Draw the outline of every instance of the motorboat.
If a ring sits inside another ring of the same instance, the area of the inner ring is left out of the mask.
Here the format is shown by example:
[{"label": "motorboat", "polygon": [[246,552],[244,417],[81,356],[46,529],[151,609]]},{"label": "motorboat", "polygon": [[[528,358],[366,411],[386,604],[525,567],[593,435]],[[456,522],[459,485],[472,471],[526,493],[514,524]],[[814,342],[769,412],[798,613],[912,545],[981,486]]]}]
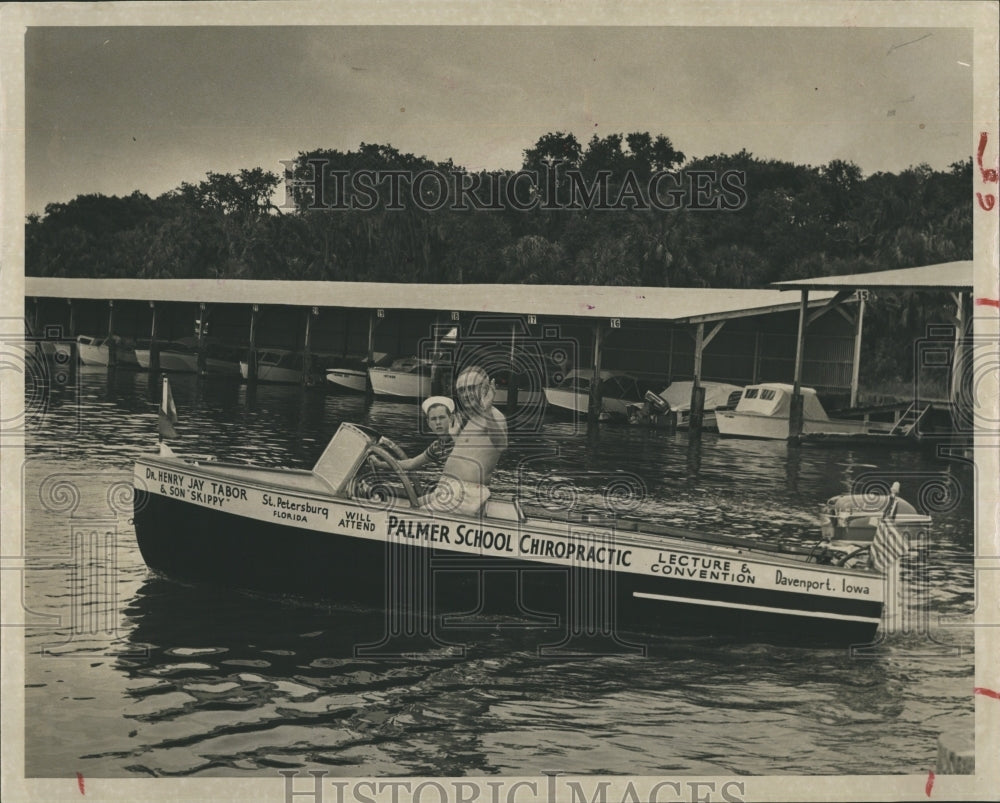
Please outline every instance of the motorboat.
[{"label": "motorboat", "polygon": [[421,399],[431,395],[432,373],[432,361],[416,357],[408,357],[395,360],[388,366],[372,366],[368,368],[368,376],[374,396],[385,396],[409,399]]},{"label": "motorboat", "polygon": [[[311,470],[261,467],[178,456],[165,446],[160,454],[140,457],[134,465],[134,524],[139,549],[148,568],[179,580],[332,600],[351,605],[374,606],[437,622],[439,616],[475,610],[481,602],[481,578],[490,569],[517,570],[519,601],[528,610],[553,613],[570,630],[582,610],[603,610],[614,632],[719,634],[746,640],[842,645],[870,643],[884,614],[884,566],[872,566],[876,546],[818,539],[816,544],[772,544],[719,532],[700,533],[630,516],[555,511],[494,493],[475,514],[442,513],[424,505],[421,487],[398,466],[403,452],[372,429],[343,422]],[[892,521],[882,520],[881,533],[894,532]]]},{"label": "motorboat", "polygon": [[[719,410],[715,415],[720,436],[783,440],[788,439],[791,401],[794,390],[792,385],[780,383],[764,383],[745,387],[734,410]],[[846,419],[830,419],[813,388],[800,387],[803,404],[802,434],[824,433],[834,435],[864,435],[891,431],[893,425]]]},{"label": "motorboat", "polygon": [[[303,353],[293,350],[272,348],[256,349],[257,359],[257,381],[262,383],[283,384],[297,384],[303,382]],[[323,381],[324,373],[322,366],[323,355],[312,355],[314,365],[306,379],[307,385]],[[240,374],[244,380],[249,379],[249,362],[244,359],[239,362]]]},{"label": "motorboat", "polygon": [[[161,371],[195,373],[199,373],[199,362],[196,338],[183,338],[176,341],[164,341],[159,348],[159,367]],[[204,373],[208,374],[233,377],[240,377],[240,362],[237,348],[212,341],[205,344]],[[148,370],[150,366],[150,348],[146,346],[135,350],[136,358],[140,368]]]},{"label": "motorboat", "polygon": [[831,542],[849,542],[861,545],[870,544],[875,540],[880,524],[887,519],[891,520],[898,531],[911,547],[919,547],[931,524],[931,518],[919,512],[912,504],[898,496],[898,483],[887,489],[874,488],[868,493],[849,493],[837,495],[830,498],[820,506],[821,530],[824,539]]},{"label": "motorboat", "polygon": [[[80,363],[86,366],[90,365],[107,366],[110,362],[110,346],[113,338],[101,337],[93,337],[85,335],[77,335],[77,346]],[[114,338],[116,362],[120,365],[138,365],[135,350],[120,339]]]},{"label": "motorboat", "polygon": [[[632,375],[622,372],[602,370],[599,375],[601,399],[601,420],[609,420],[616,418],[627,419],[629,405],[641,402],[643,397],[640,391],[637,379]],[[547,402],[552,408],[577,415],[586,416],[588,412],[591,387],[593,379],[593,371],[585,370],[572,370],[557,385],[544,388],[544,395]]]},{"label": "motorboat", "polygon": [[[545,398],[542,391],[537,384],[531,382],[531,376],[526,372],[518,376],[517,399],[518,405],[539,405]],[[508,402],[512,375],[509,369],[498,370],[490,373],[495,385],[495,393],[493,403],[499,408],[505,407]]]},{"label": "motorboat", "polygon": [[340,388],[356,392],[364,393],[367,389],[368,377],[368,373],[367,369],[343,367],[327,368],[326,373],[326,380]]},{"label": "motorboat", "polygon": [[99,338],[82,335],[77,335],[77,346],[80,362],[84,365],[101,365],[106,366],[109,364],[110,358],[108,342],[106,338]]},{"label": "motorboat", "polygon": [[[191,347],[188,343],[179,341],[165,341],[159,344],[159,366],[161,371],[197,373],[198,369],[197,351]],[[136,358],[141,369],[149,370],[151,363],[151,347],[144,345],[136,350]]]},{"label": "motorboat", "polygon": [[[328,382],[342,389],[362,393],[366,392],[368,387],[368,368],[369,362],[368,358],[353,358],[347,357],[337,361],[341,364],[333,364],[327,367],[325,374]],[[373,352],[370,364],[377,365],[388,356],[385,352]]]},{"label": "motorboat", "polygon": [[[690,427],[691,395],[694,381],[678,381],[672,383],[659,394],[654,394],[650,391],[645,394],[645,402],[629,405],[628,410],[629,423],[639,425],[655,426],[666,419],[665,413],[673,412],[675,420],[674,426],[683,429]],[[717,382],[699,382],[705,393],[703,408],[702,429],[717,430],[716,410],[720,408],[728,409],[734,408],[743,389],[741,386]]]}]

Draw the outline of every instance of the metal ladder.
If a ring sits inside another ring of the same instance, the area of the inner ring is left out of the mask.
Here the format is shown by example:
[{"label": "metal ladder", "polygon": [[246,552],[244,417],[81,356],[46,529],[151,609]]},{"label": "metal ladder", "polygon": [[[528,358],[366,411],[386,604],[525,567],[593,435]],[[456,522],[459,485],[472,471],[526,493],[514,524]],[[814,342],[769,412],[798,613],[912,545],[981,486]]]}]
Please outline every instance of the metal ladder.
[{"label": "metal ladder", "polygon": [[926,403],[913,402],[896,422],[888,434],[893,435],[899,435],[906,436],[911,434],[920,420],[921,420],[931,407],[930,403]]}]

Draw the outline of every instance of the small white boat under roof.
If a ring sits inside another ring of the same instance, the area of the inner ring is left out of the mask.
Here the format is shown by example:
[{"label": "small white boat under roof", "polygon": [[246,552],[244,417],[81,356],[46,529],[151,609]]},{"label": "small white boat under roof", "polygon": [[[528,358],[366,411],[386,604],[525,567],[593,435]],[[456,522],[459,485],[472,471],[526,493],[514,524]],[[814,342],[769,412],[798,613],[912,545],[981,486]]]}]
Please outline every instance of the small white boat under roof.
[{"label": "small white boat under roof", "polygon": [[[788,439],[791,404],[794,386],[783,383],[762,383],[745,387],[735,410],[719,410],[716,414],[717,426],[722,437],[736,437],[783,440]],[[873,424],[862,421],[830,418],[823,407],[814,388],[800,387],[803,403],[803,434],[823,433],[838,434],[864,434],[872,432]]]}]

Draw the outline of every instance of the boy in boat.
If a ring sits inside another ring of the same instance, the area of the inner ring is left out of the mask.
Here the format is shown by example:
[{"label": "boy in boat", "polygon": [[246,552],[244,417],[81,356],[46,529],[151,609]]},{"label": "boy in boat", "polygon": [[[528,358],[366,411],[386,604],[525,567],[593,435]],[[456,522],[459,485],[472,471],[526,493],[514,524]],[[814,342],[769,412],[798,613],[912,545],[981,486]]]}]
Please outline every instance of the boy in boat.
[{"label": "boy in boat", "polygon": [[431,432],[436,436],[435,441],[426,449],[415,457],[398,461],[400,466],[405,471],[415,470],[430,464],[439,467],[444,465],[454,446],[454,437],[459,433],[461,426],[459,419],[454,415],[455,405],[451,398],[443,396],[434,396],[425,400],[421,405]]},{"label": "boy in boat", "polygon": [[490,495],[488,486],[499,458],[508,445],[506,418],[492,405],[495,395],[495,384],[481,367],[473,367],[463,370],[455,382],[455,390],[459,405],[468,418],[454,438],[454,446],[444,465],[442,476],[434,490],[421,499],[421,505],[433,510],[471,515],[479,511]]}]

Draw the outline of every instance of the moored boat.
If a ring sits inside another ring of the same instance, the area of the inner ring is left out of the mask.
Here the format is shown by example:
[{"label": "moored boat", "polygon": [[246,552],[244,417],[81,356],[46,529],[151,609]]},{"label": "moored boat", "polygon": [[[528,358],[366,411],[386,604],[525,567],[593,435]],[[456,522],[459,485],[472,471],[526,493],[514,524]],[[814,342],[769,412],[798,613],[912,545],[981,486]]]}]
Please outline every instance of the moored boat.
[{"label": "moored boat", "polygon": [[[745,387],[734,410],[717,410],[716,419],[720,436],[729,437],[787,440],[789,436],[789,425],[793,385],[780,383],[763,383]],[[800,387],[803,404],[802,434],[824,433],[834,435],[860,435],[888,433],[893,425],[847,419],[833,419],[828,416],[813,388]]]},{"label": "moored boat", "polygon": [[[615,418],[627,419],[629,405],[641,402],[642,398],[636,378],[628,373],[606,370],[602,370],[599,376],[601,395],[601,420],[608,420]],[[585,370],[573,370],[568,373],[562,381],[555,385],[544,387],[544,395],[547,403],[555,410],[586,416],[588,411],[593,372]]]},{"label": "moored boat", "polygon": [[[107,366],[110,362],[110,349],[111,339],[104,337],[93,337],[85,335],[77,335],[77,342],[78,353],[81,364],[88,365]],[[117,338],[114,343],[116,360],[119,365],[138,365],[134,348]]]},{"label": "moored boat", "polygon": [[[264,383],[281,384],[295,384],[303,382],[303,354],[294,350],[271,348],[257,350],[257,381]],[[313,366],[306,378],[306,384],[314,384],[323,380],[322,355],[312,355]],[[249,363],[244,359],[239,362],[240,373],[243,379],[249,379]]]},{"label": "moored boat", "polygon": [[[148,567],[180,579],[339,600],[348,603],[389,607],[400,605],[400,584],[413,583],[430,590],[410,613],[432,616],[474,609],[479,601],[479,581],[485,569],[515,569],[522,580],[523,603],[531,609],[565,615],[572,626],[572,611],[591,604],[609,613],[608,626],[623,632],[724,634],[750,640],[805,642],[838,645],[869,642],[876,633],[883,610],[883,577],[866,563],[842,566],[866,545],[823,541],[823,549],[765,544],[757,540],[714,533],[697,533],[629,517],[565,514],[525,506],[516,498],[491,497],[476,515],[439,513],[421,506],[420,490],[397,465],[398,452],[372,430],[344,423],[311,470],[288,470],[182,459],[171,453],[137,459],[134,471],[135,536]],[[371,457],[394,470],[393,476],[370,482]]]},{"label": "moored boat", "polygon": [[[656,426],[662,421],[668,421],[665,414],[672,411],[676,419],[674,426],[680,429],[690,428],[691,397],[694,381],[678,381],[672,383],[659,394],[646,393],[645,402],[628,405],[628,422],[638,425]],[[742,392],[742,387],[725,383],[713,382],[700,382],[705,392],[703,407],[702,429],[717,430],[716,409],[727,408],[735,407],[736,400]]]},{"label": "moored boat", "polygon": [[350,391],[363,393],[367,390],[368,376],[368,371],[364,369],[359,369],[344,367],[326,369],[326,377],[327,381],[336,386]]},{"label": "moored boat", "polygon": [[368,376],[374,395],[411,399],[421,399],[431,395],[431,380],[432,362],[416,357],[396,359],[387,367],[373,366],[368,369]]},{"label": "moored boat", "polygon": [[[198,347],[194,338],[184,338],[177,341],[165,341],[159,345],[159,367],[161,371],[185,373],[199,373]],[[214,375],[233,377],[240,377],[240,362],[236,348],[212,342],[206,345],[206,355],[204,361],[204,373]],[[150,348],[146,346],[134,350],[139,367],[148,371],[150,365]]]}]

